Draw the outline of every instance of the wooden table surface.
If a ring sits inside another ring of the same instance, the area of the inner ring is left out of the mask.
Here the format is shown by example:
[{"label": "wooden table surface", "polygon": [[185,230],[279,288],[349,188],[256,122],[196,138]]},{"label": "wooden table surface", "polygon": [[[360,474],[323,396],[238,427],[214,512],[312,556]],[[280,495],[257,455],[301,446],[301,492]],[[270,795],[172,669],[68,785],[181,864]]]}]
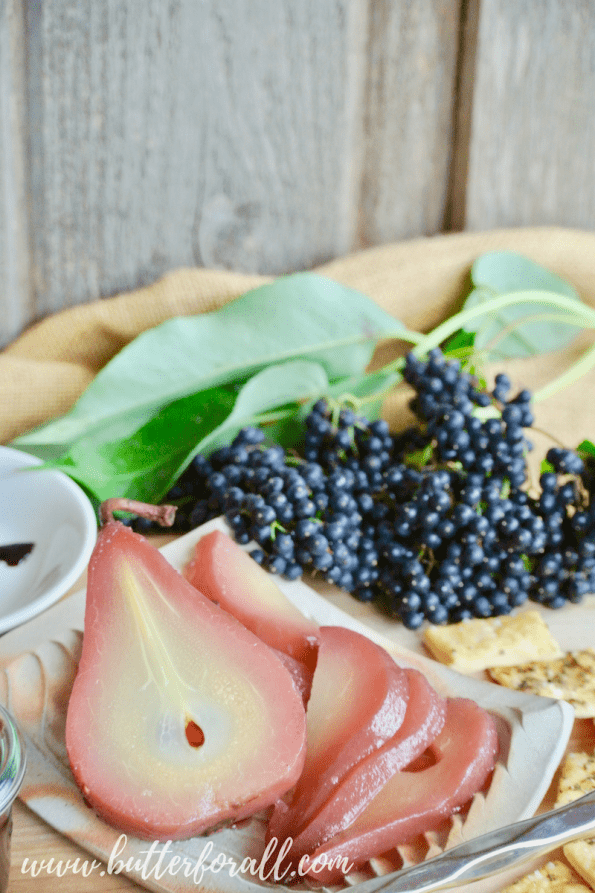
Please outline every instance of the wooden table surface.
[{"label": "wooden table surface", "polygon": [[[47,825],[21,802],[17,801],[14,807],[10,882],[9,889],[12,893],[42,893],[59,890],[69,893],[105,893],[109,891],[140,890],[139,886],[123,876],[107,873],[105,865],[97,865],[84,876],[93,863],[92,856]],[[418,633],[409,632],[380,615],[373,607],[358,602],[347,594],[326,585],[313,585],[332,603],[385,636],[412,650],[422,651]],[[571,648],[586,646],[585,635],[592,641],[595,625],[588,629],[580,628],[573,615],[578,611],[573,605],[556,612],[550,612],[550,625],[560,630],[562,645],[566,640]],[[575,720],[567,751],[583,750],[593,753],[595,749],[595,723],[591,720]],[[557,781],[556,775],[538,811],[545,811],[553,806]],[[536,861],[521,873],[554,857],[564,857],[558,851]],[[480,893],[482,886],[476,884],[465,888],[466,893]],[[158,543],[169,541],[167,537],[158,537]],[[71,591],[80,589],[82,579]],[[591,598],[595,618],[595,598]],[[63,877],[57,876],[62,867]]]}]

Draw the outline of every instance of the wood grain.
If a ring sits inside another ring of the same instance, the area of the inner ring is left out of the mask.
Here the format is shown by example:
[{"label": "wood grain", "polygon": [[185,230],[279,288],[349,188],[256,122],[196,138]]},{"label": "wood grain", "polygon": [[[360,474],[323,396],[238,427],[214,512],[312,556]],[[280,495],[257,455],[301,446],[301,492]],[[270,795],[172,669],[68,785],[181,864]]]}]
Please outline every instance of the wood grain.
[{"label": "wood grain", "polygon": [[595,6],[588,0],[534,0],[417,0],[178,0],[0,0],[0,346],[7,344],[31,322],[54,311],[151,282],[172,268],[188,265],[273,274],[308,268],[361,248],[448,229],[484,230],[514,225],[552,224],[595,229],[595,188],[592,147],[595,139]]},{"label": "wood grain", "polygon": [[[447,190],[459,6],[460,0],[423,0],[415,5],[388,0],[256,0],[248,4],[230,0],[179,0],[120,3],[116,0],[36,0],[23,5],[27,63],[4,53],[4,79],[23,78],[27,154],[12,139],[13,164],[25,163],[25,195],[2,195],[2,279],[9,280],[15,253],[5,245],[17,208],[31,236],[22,240],[20,268],[25,274],[19,291],[10,286],[13,315],[0,320],[0,344],[4,344],[28,322],[59,309],[148,283],[175,266],[194,265],[272,274],[308,268],[362,246],[440,230]],[[7,173],[10,159],[4,152],[0,166]],[[5,0],[5,8],[17,8],[18,0]]]},{"label": "wood grain", "polygon": [[28,6],[29,114],[31,125],[31,277],[38,315],[149,281],[168,267],[193,262],[192,237],[201,164],[199,135],[205,100],[202,46],[204,4],[141,2],[46,0]]},{"label": "wood grain", "polygon": [[17,335],[30,320],[34,312],[29,293],[26,197],[26,136],[24,116],[24,95],[26,74],[24,44],[24,15],[21,0],[1,0],[0,7],[0,344]]},{"label": "wood grain", "polygon": [[352,157],[357,150],[361,56],[361,0],[309,0],[302,2],[259,0],[238,16],[238,3],[214,3],[209,18],[208,50],[209,117],[205,131],[205,163],[196,234],[196,255],[202,264],[254,272],[275,273],[304,268],[350,249],[352,225]]},{"label": "wood grain", "polygon": [[358,78],[349,78],[352,38],[360,3],[340,0],[298,2],[263,0],[248,5],[231,2],[141,2],[45,0],[28,14],[29,55],[35,60],[30,75],[30,118],[33,122],[31,191],[33,284],[38,314],[145,283],[172,267],[189,264],[267,272],[307,267],[349,249],[351,229],[344,199],[349,187],[354,105],[349,94]]},{"label": "wood grain", "polygon": [[466,206],[465,227],[474,230],[525,224],[555,224],[593,229],[595,225],[595,180],[593,176],[593,147],[595,140],[595,6],[588,0],[535,0],[531,3],[519,3],[514,0],[482,0],[476,55]]},{"label": "wood grain", "polygon": [[456,72],[459,43],[459,23],[461,12],[459,0],[421,0],[415,3],[370,2],[368,69],[365,97],[364,139],[358,246],[368,246],[425,234],[433,234],[443,229],[449,183],[452,149]]}]

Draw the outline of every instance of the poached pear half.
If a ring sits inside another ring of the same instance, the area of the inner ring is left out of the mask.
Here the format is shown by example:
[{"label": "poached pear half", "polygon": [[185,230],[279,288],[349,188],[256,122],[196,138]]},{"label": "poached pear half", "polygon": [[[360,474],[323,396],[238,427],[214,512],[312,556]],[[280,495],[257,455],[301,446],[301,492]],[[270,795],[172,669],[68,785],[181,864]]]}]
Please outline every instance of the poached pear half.
[{"label": "poached pear half", "polygon": [[103,526],[89,564],[82,654],[67,711],[66,745],[72,772],[88,804],[104,819],[119,830],[147,839],[179,839],[193,836],[226,821],[238,821],[277,801],[293,786],[301,772],[305,754],[305,714],[302,698],[289,673],[272,650],[231,616],[210,601],[185,580],[147,540],[113,518]]}]

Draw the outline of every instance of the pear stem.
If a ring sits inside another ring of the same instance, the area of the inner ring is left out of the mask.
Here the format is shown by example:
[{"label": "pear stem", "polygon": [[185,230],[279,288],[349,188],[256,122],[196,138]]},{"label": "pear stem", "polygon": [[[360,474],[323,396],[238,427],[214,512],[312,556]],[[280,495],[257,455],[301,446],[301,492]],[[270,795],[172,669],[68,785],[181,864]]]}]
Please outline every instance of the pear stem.
[{"label": "pear stem", "polygon": [[108,498],[100,505],[99,516],[101,525],[115,521],[114,512],[129,512],[158,523],[164,527],[170,527],[174,523],[177,507],[172,505],[155,505],[125,498]]}]

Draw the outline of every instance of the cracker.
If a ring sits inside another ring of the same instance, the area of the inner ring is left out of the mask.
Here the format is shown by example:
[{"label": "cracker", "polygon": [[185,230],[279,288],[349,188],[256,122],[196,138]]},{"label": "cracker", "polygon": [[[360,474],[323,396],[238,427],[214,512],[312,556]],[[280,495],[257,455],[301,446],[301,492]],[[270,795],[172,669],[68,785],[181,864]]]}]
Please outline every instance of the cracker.
[{"label": "cracker", "polygon": [[551,634],[542,616],[534,609],[517,614],[483,619],[471,619],[447,626],[428,626],[424,632],[423,641],[433,657],[454,669],[463,672],[481,671],[490,667],[509,666],[528,661],[551,658],[563,655],[560,647]]},{"label": "cracker", "polygon": [[559,861],[550,861],[542,868],[534,871],[518,880],[504,889],[501,893],[591,893],[590,889],[583,884],[571,868]]},{"label": "cracker", "polygon": [[564,805],[595,789],[595,754],[590,754],[583,752],[573,752],[567,754],[561,766],[558,784],[558,790],[555,807]]},{"label": "cracker", "polygon": [[573,706],[577,718],[595,717],[595,651],[591,649],[569,652],[561,658],[546,661],[542,660],[529,662],[515,667],[490,667],[488,671],[493,680],[506,687],[568,702]]},{"label": "cracker", "polygon": [[[562,764],[558,787],[558,792],[555,805],[562,806],[595,789],[595,754],[589,754],[582,752],[575,752],[567,755]],[[577,872],[595,889],[595,838],[573,841],[563,846],[563,852],[568,861]]]},{"label": "cracker", "polygon": [[595,839],[585,839],[570,842],[563,847],[563,852],[567,860],[582,878],[595,890]]}]

